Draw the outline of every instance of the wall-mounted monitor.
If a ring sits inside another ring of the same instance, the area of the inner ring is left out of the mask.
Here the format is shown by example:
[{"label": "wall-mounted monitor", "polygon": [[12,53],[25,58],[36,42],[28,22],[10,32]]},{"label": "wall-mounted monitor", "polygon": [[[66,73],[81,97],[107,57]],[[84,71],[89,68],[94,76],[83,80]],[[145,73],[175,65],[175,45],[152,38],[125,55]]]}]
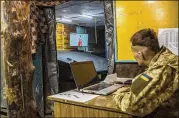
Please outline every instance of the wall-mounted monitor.
[{"label": "wall-mounted monitor", "polygon": [[70,33],[70,46],[88,46],[88,34],[82,34],[74,33]]}]

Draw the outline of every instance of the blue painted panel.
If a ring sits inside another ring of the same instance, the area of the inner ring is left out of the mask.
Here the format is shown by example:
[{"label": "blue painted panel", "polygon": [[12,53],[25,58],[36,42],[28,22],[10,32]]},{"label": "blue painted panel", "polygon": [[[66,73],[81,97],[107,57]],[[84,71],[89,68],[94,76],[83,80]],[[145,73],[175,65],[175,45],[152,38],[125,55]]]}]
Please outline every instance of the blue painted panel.
[{"label": "blue painted panel", "polygon": [[41,46],[40,45],[38,50],[37,48],[37,53],[34,55],[33,64],[35,67],[34,75],[33,86],[33,90],[34,98],[36,102],[37,106],[37,109],[41,117],[42,116],[43,118],[44,114],[44,96],[43,92],[44,94],[43,89],[43,74],[42,65],[42,61],[41,48],[40,50]]}]

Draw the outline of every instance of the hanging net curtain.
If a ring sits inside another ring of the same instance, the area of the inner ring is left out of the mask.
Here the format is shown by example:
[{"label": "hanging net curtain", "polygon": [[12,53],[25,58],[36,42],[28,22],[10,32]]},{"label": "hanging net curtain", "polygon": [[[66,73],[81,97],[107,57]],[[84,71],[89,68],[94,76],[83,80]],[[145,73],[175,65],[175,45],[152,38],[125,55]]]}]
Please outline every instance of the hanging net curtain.
[{"label": "hanging net curtain", "polygon": [[[30,27],[31,32],[32,44],[32,54],[35,53],[36,53],[36,43],[38,39],[37,38],[38,31],[37,30],[39,24],[40,31],[43,33],[47,33],[48,28],[48,24],[46,23],[46,19],[44,15],[42,10],[38,8],[41,7],[54,7],[61,4],[64,4],[70,1],[71,0],[61,0],[59,1],[33,1],[31,2],[30,11],[30,23],[31,29]],[[43,39],[39,39],[42,40],[43,42]]]},{"label": "hanging net curtain", "polygon": [[[38,70],[37,69],[35,70],[36,74],[34,77],[34,90],[38,89],[39,93],[35,91],[34,92],[34,96],[38,105],[38,110],[39,114],[43,117],[45,112],[45,114],[52,112],[52,108],[53,108],[51,101],[47,101],[47,96],[50,95],[55,94],[59,92],[58,75],[57,66],[58,68],[56,56],[55,32],[55,6],[69,2],[71,0],[63,0],[59,1],[32,1],[30,7],[30,27],[31,39],[32,47],[31,52],[33,55],[37,55],[34,57],[39,59],[42,58],[42,65],[35,65]],[[43,73],[42,77],[39,73]],[[44,82],[42,86],[42,84],[43,80]],[[44,110],[44,105],[45,105],[45,109]],[[40,71],[40,70],[40,69],[44,71]],[[40,87],[44,86],[43,87],[43,88]],[[45,98],[42,97],[45,96]],[[44,103],[45,100],[45,104]]]}]

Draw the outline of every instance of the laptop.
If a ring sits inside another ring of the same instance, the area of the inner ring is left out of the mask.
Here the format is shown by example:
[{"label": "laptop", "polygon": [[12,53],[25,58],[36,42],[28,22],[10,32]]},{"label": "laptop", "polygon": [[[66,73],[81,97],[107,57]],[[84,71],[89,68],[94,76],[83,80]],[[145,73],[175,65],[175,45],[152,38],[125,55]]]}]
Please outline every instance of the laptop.
[{"label": "laptop", "polygon": [[[119,88],[123,86],[124,85],[113,83],[108,83],[105,81],[98,81],[99,80],[98,77],[95,67],[93,63],[93,61],[85,61],[83,62],[76,62],[70,63],[70,65],[73,77],[78,91],[79,91],[87,93],[103,95],[107,95],[115,91]],[[95,84],[94,82],[97,80],[97,82]]]}]

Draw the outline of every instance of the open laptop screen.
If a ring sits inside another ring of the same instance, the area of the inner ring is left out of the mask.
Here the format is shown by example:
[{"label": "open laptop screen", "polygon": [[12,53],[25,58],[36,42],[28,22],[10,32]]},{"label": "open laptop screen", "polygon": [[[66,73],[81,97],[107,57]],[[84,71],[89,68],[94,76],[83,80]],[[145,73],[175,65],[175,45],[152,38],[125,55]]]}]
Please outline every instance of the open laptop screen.
[{"label": "open laptop screen", "polygon": [[75,62],[70,64],[73,76],[76,84],[78,88],[78,89],[84,86],[94,79],[97,75],[94,65],[92,61],[87,61],[83,62]]}]

